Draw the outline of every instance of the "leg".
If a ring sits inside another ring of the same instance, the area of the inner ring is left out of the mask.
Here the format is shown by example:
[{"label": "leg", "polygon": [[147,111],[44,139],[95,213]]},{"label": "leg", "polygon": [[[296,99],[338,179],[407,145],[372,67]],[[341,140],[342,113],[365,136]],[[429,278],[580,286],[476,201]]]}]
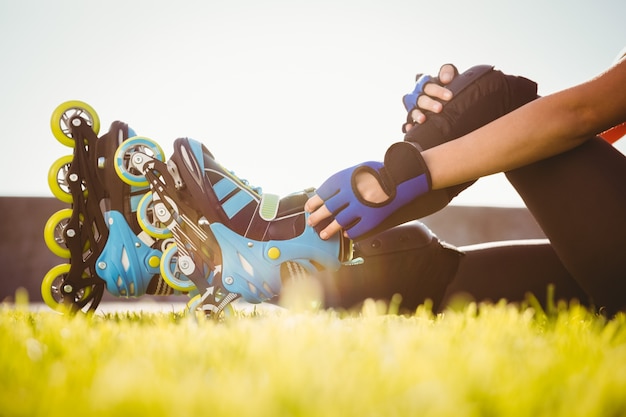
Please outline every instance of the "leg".
[{"label": "leg", "polygon": [[468,298],[478,302],[505,299],[511,302],[523,302],[529,293],[533,294],[543,306],[547,305],[547,288],[552,284],[555,288],[554,300],[577,300],[586,305],[590,302],[586,294],[563,266],[552,248],[546,240],[528,240],[466,246],[458,249],[441,241],[422,223],[413,221],[358,242],[355,247],[356,254],[364,259],[362,263],[349,266],[343,266],[334,274],[321,276],[327,308],[351,308],[367,298],[390,300],[395,293],[402,296],[401,307],[406,310],[413,310],[429,298],[433,303],[433,310],[438,313],[459,297]]},{"label": "leg", "polygon": [[626,157],[602,139],[594,138],[573,150],[508,173],[507,177],[517,190],[551,242],[554,249],[564,266],[590,297],[597,307],[604,307],[610,315],[626,307],[626,183]]},{"label": "leg", "polygon": [[444,307],[458,298],[474,300],[479,302],[484,301],[498,302],[501,298],[511,302],[523,302],[529,293],[533,294],[544,308],[548,304],[547,291],[549,285],[554,285],[554,301],[576,299],[583,305],[590,303],[586,294],[563,266],[548,241],[543,239],[501,242],[475,245],[458,248],[465,253],[455,277],[447,288],[442,304]]},{"label": "leg", "polygon": [[388,300],[397,293],[402,297],[401,309],[413,310],[427,299],[433,300],[433,308],[437,309],[447,285],[453,278],[462,255],[458,250],[442,242],[422,223],[414,221],[396,227],[372,237],[355,243],[355,256],[362,257],[363,263],[342,266],[337,272],[320,277],[324,290],[326,308],[351,308],[368,298]]}]

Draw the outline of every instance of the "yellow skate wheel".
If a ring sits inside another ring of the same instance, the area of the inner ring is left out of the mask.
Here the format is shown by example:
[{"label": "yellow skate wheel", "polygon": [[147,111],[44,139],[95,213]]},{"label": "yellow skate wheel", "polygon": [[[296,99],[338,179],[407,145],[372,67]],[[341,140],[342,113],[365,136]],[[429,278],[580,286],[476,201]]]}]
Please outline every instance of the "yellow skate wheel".
[{"label": "yellow skate wheel", "polygon": [[[197,294],[190,299],[186,305],[187,311],[191,314],[196,314],[196,316],[201,314],[206,315],[201,309],[202,294]],[[235,310],[230,302],[222,311],[218,319],[235,315]],[[222,299],[221,294],[217,293],[219,294],[215,297],[218,302]]]},{"label": "yellow skate wheel", "polygon": [[[48,248],[56,255],[62,258],[69,259],[71,255],[70,251],[66,244],[64,234],[73,212],[69,207],[58,211],[49,218],[44,227],[44,240]],[[87,240],[83,249],[83,254],[89,249],[89,241]],[[80,222],[80,227],[82,230],[83,215],[79,216]],[[76,233],[80,233],[79,229]]]},{"label": "yellow skate wheel", "polygon": [[123,142],[116,151],[114,159],[114,167],[119,178],[127,184],[134,186],[143,187],[149,185],[149,181],[145,177],[143,173],[132,167],[131,160],[134,153],[140,152],[160,161],[165,161],[165,156],[161,147],[154,141],[148,138],[139,136],[135,136]]},{"label": "yellow skate wheel", "polygon": [[202,298],[202,294],[197,294],[191,298],[187,303],[186,306],[188,311],[193,313],[197,310],[200,305],[200,303]]},{"label": "yellow skate wheel", "polygon": [[[41,292],[43,300],[49,307],[56,311],[65,311],[64,300],[64,296],[62,288],[65,278],[70,271],[71,265],[69,264],[61,264],[54,267],[47,272],[42,281],[41,288]],[[78,302],[83,301],[91,295],[92,287],[86,287],[77,293],[77,297],[73,302]],[[83,279],[89,276],[85,273],[83,273]]]},{"label": "yellow skate wheel", "polygon": [[[73,203],[73,197],[69,185],[67,174],[73,161],[73,155],[66,155],[56,160],[51,166],[48,173],[48,185],[53,195],[58,199],[66,203]],[[83,195],[86,199],[88,193],[87,189],[82,185]]]},{"label": "yellow skate wheel", "polygon": [[142,230],[143,230],[151,236],[158,239],[165,239],[173,236],[172,234],[165,224],[162,223],[155,217],[153,196],[152,192],[148,192],[143,196],[138,204],[136,213],[139,224]]},{"label": "yellow skate wheel", "polygon": [[70,119],[77,116],[85,120],[97,136],[99,132],[100,126],[100,121],[98,115],[92,107],[82,101],[72,100],[60,104],[52,113],[50,124],[53,135],[59,142],[66,146],[71,147],[75,147],[75,141],[71,134]]},{"label": "yellow skate wheel", "polygon": [[178,248],[176,244],[172,244],[164,251],[161,260],[160,269],[162,278],[170,287],[183,292],[190,292],[196,288],[194,283],[178,269]]}]

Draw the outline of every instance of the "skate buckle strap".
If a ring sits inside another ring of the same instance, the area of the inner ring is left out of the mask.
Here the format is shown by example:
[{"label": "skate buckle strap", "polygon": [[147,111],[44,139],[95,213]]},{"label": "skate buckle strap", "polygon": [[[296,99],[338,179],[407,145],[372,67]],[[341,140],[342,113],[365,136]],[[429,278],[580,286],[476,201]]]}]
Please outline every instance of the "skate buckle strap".
[{"label": "skate buckle strap", "polygon": [[266,193],[261,196],[261,200],[259,206],[259,214],[262,219],[266,221],[271,221],[275,219],[277,215],[280,201],[280,196],[273,194]]}]

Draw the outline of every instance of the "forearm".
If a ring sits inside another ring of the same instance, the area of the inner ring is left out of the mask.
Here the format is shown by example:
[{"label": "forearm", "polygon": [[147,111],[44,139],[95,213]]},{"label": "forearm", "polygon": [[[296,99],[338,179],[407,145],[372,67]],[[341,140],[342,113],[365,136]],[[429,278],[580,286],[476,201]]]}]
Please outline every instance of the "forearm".
[{"label": "forearm", "polygon": [[423,155],[431,174],[432,185],[434,189],[440,189],[499,172],[511,170],[574,148],[590,137],[608,127],[624,120],[624,110],[626,106],[626,94],[621,87],[616,90],[615,86],[626,85],[626,70],[623,63],[601,76],[589,82],[534,101],[507,115],[463,137],[429,149]]},{"label": "forearm", "polygon": [[[549,119],[545,120],[539,111],[537,117],[531,115],[537,111],[523,107],[516,111],[460,138],[424,151],[423,156],[430,171],[433,189],[440,189],[496,173],[511,170],[570,149],[581,143],[585,138],[566,137],[561,131],[560,125],[552,126]],[[545,106],[541,102],[531,103],[534,110]],[[529,120],[534,120],[530,124],[538,127],[529,127]]]}]

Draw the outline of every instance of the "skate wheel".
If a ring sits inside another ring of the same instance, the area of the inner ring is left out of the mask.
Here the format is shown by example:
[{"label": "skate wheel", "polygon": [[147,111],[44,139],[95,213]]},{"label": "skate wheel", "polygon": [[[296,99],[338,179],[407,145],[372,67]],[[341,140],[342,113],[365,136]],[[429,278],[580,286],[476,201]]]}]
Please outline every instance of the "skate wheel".
[{"label": "skate wheel", "polygon": [[[41,288],[42,297],[46,305],[56,311],[63,311],[65,306],[64,303],[64,296],[62,288],[65,278],[70,271],[71,265],[69,264],[61,264],[54,267],[47,272],[42,281]],[[77,298],[73,301],[76,303],[86,300],[91,295],[92,287],[87,286],[77,293]],[[87,278],[89,276],[84,272],[83,277]]]},{"label": "skate wheel", "polygon": [[53,112],[51,118],[51,129],[54,136],[59,142],[66,146],[71,147],[75,147],[75,141],[71,134],[70,119],[77,116],[85,120],[95,133],[96,135],[99,133],[100,123],[99,117],[92,107],[82,101],[72,100],[60,104]]},{"label": "skate wheel", "polygon": [[[71,255],[70,251],[66,244],[64,234],[73,212],[69,207],[58,211],[49,218],[44,227],[44,240],[50,251],[61,258],[70,259]],[[87,240],[83,249],[83,254],[89,249],[89,242]],[[83,218],[81,214],[80,218],[80,227],[82,230],[82,224]]]},{"label": "skate wheel", "polygon": [[176,244],[172,244],[164,251],[161,260],[160,268],[162,277],[167,284],[176,290],[184,292],[190,292],[196,288],[194,283],[178,269],[178,248]]},{"label": "skate wheel", "polygon": [[[60,158],[53,163],[50,168],[48,174],[48,184],[51,191],[54,196],[61,201],[67,203],[72,203],[73,199],[67,178],[67,174],[73,161],[73,155],[68,155]],[[86,199],[88,193],[83,183],[81,185],[83,191],[83,195]]]},{"label": "skate wheel", "polygon": [[199,307],[202,299],[202,294],[198,294],[196,295],[190,299],[186,305],[188,311],[192,313],[196,311]]},{"label": "skate wheel", "polygon": [[[186,306],[188,312],[192,314],[201,314],[206,316],[206,312],[201,309],[202,305],[202,294],[197,294],[189,300]],[[219,318],[233,316],[235,315],[235,310],[232,305],[233,304],[228,304],[221,312]],[[218,296],[216,296],[216,300],[219,302],[221,299],[218,292]]]},{"label": "skate wheel", "polygon": [[138,222],[142,230],[146,231],[151,236],[158,239],[164,239],[172,237],[171,231],[167,228],[165,224],[160,223],[154,214],[154,204],[152,192],[147,192],[141,199],[138,204],[136,213],[137,215]]},{"label": "skate wheel", "polygon": [[140,152],[164,162],[165,158],[164,153],[160,146],[154,141],[146,137],[135,136],[123,142],[116,151],[114,159],[114,167],[119,178],[127,184],[134,186],[143,187],[149,185],[149,181],[145,177],[143,173],[132,167],[130,163],[133,153]]}]

